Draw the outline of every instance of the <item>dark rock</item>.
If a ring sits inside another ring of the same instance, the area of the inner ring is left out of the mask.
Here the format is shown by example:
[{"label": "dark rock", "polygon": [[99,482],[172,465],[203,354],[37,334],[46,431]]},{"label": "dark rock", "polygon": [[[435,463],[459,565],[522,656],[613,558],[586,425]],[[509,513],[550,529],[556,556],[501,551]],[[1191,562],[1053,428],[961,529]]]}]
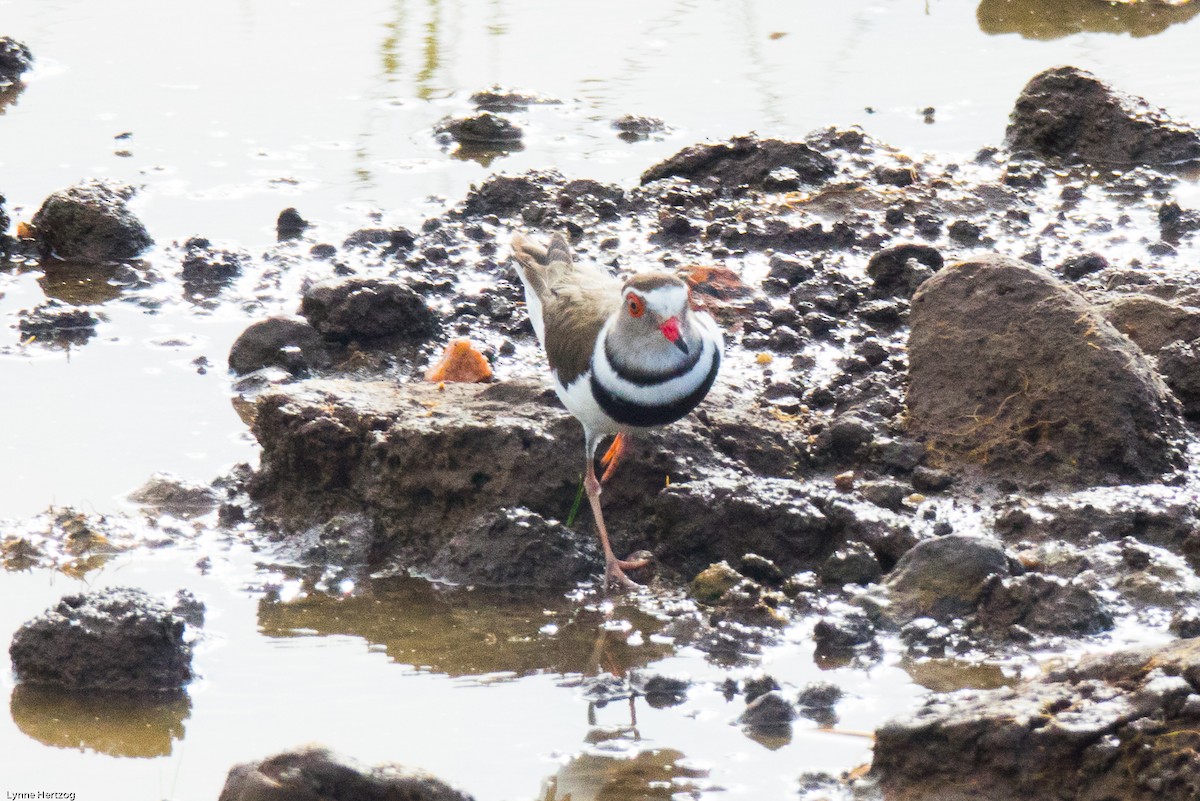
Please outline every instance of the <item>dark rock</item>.
[{"label": "dark rock", "polygon": [[998,534],[1013,541],[1083,543],[1117,541],[1131,536],[1141,543],[1163,547],[1176,552],[1186,548],[1186,544],[1200,528],[1194,501],[1188,493],[1160,487],[1145,487],[1136,492],[1099,498],[1076,499],[1069,497],[1059,499],[1047,498],[1036,504],[1024,501],[1018,505],[1000,509],[993,525]]},{"label": "dark rock", "polygon": [[1170,169],[1190,160],[1200,159],[1200,130],[1171,119],[1167,113],[1142,99],[1119,92],[1086,71],[1070,66],[1050,68],[1031,79],[1016,102],[1006,134],[1010,149],[1031,151],[1044,157],[1083,161],[1104,167],[1151,164],[1163,169]]},{"label": "dark rock", "polygon": [[796,708],[777,691],[771,691],[758,696],[749,702],[745,710],[738,719],[739,723],[752,729],[771,729],[787,727],[797,717]]},{"label": "dark rock", "polygon": [[329,356],[326,345],[317,330],[304,318],[292,316],[277,316],[255,322],[239,335],[231,348],[228,361],[229,367],[236,375],[243,375],[270,366],[281,367],[296,376],[328,364]]},{"label": "dark rock", "polygon": [[882,566],[872,550],[865,543],[852,542],[835,551],[828,557],[820,568],[819,575],[824,582],[840,587],[847,584],[866,585],[878,581],[882,576]]},{"label": "dark rock", "polygon": [[1177,611],[1170,620],[1169,629],[1175,636],[1182,638],[1191,638],[1200,637],[1200,612],[1191,609]]},{"label": "dark rock", "polygon": [[1185,415],[1193,419],[1200,417],[1200,338],[1189,342],[1176,342],[1166,346],[1157,353],[1157,360],[1159,371],[1183,405]]},{"label": "dark rock", "polygon": [[301,305],[301,314],[324,336],[339,341],[364,340],[392,336],[411,341],[423,341],[437,334],[441,327],[439,319],[426,303],[422,295],[405,283],[394,280],[364,277],[349,277],[324,281],[309,288],[304,294]]},{"label": "dark rock", "polygon": [[1019,576],[1003,577],[997,576],[989,581],[978,609],[977,620],[985,629],[1000,630],[1016,625],[1033,632],[1076,636],[1094,634],[1111,629],[1114,622],[1112,614],[1094,593],[1078,581],[1035,573],[1029,573]]},{"label": "dark rock", "polygon": [[782,167],[792,168],[804,183],[814,184],[823,182],[835,175],[836,167],[830,159],[803,142],[791,142],[772,139],[761,140],[753,136],[742,136],[722,144],[700,144],[686,148],[670,158],[648,169],[640,178],[643,185],[665,178],[680,177],[699,182],[713,177],[725,191],[734,193],[748,188],[761,189],[769,174]]},{"label": "dark rock", "polygon": [[520,215],[527,218],[529,212],[545,205],[567,182],[558,171],[531,171],[520,175],[494,175],[477,187],[472,187],[463,204],[463,214],[472,217],[490,215],[505,218]]},{"label": "dark rock", "polygon": [[820,681],[810,683],[803,688],[797,697],[797,704],[803,709],[832,709],[845,694],[840,687],[833,683]]},{"label": "dark rock", "polygon": [[526,509],[506,508],[489,513],[467,525],[441,548],[421,571],[431,579],[465,585],[567,588],[603,572],[603,559],[596,545],[596,538],[587,532],[576,533],[555,521],[549,521]]},{"label": "dark rock", "polygon": [[461,118],[444,118],[436,128],[437,133],[445,135],[457,142],[468,145],[508,146],[519,143],[523,136],[523,132],[521,128],[506,118],[485,111],[473,117]]},{"label": "dark rock", "polygon": [[945,471],[924,466],[916,466],[912,472],[912,479],[913,487],[922,492],[939,492],[949,488],[954,482],[953,475]]},{"label": "dark rock", "polygon": [[343,242],[343,248],[350,249],[366,249],[374,247],[380,249],[383,255],[390,256],[411,251],[415,246],[417,237],[414,233],[406,228],[400,227],[395,229],[377,228],[371,228],[361,229],[351,233]]},{"label": "dark rock", "polygon": [[1178,243],[1181,238],[1195,231],[1200,230],[1200,212],[1193,210],[1184,210],[1176,203],[1171,202],[1162,204],[1158,212],[1158,219],[1162,240],[1173,243]]},{"label": "dark rock", "polygon": [[1103,256],[1095,253],[1089,253],[1069,258],[1056,268],[1062,276],[1070,280],[1078,280],[1084,276],[1109,268],[1109,263]]},{"label": "dark rock", "polygon": [[6,36],[0,36],[0,88],[17,82],[22,74],[32,67],[33,55],[29,48],[21,42]]},{"label": "dark rock", "polygon": [[191,285],[216,285],[226,283],[239,275],[250,260],[249,254],[241,251],[232,251],[216,248],[206,239],[198,237],[188,240],[184,245],[184,254],[181,264],[181,275],[185,283]]},{"label": "dark rock", "polygon": [[1010,258],[987,257],[955,265],[925,283],[913,298],[909,347],[910,370],[907,399],[910,432],[924,439],[929,452],[942,463],[974,463],[988,469],[1077,484],[1152,480],[1179,464],[1179,406],[1140,349],[1114,328],[1081,296],[1042,270]]},{"label": "dark rock", "polygon": [[678,705],[684,701],[692,684],[691,680],[685,677],[673,676],[643,671],[635,671],[631,679],[634,688],[644,696],[653,708],[662,708]]},{"label": "dark rock", "polygon": [[884,583],[889,603],[887,614],[902,625],[922,616],[945,621],[975,612],[990,576],[1012,576],[1014,563],[998,542],[974,536],[951,535],[922,541],[903,555]]},{"label": "dark rock", "polygon": [[177,591],[172,612],[177,616],[181,618],[190,626],[200,629],[204,625],[206,610],[206,605],[189,590],[184,589]]},{"label": "dark rock", "polygon": [[276,224],[277,241],[282,242],[299,238],[310,225],[300,214],[297,209],[289,207],[279,213]]},{"label": "dark rock", "polygon": [[1051,798],[1078,801],[1118,798],[1128,801],[1181,801],[1192,798],[1200,780],[1200,760],[1195,759],[1200,703],[1194,684],[1200,674],[1200,642],[1185,639],[1161,648],[1087,656],[1080,664],[1013,687],[931,695],[918,710],[884,724],[876,732],[872,772],[886,798],[963,799],[978,797],[979,788],[987,788],[986,797],[999,801]]},{"label": "dark rock", "polygon": [[257,762],[237,765],[230,770],[218,801],[345,801],[350,798],[377,801],[473,801],[472,797],[427,774],[393,763],[387,763],[372,767],[366,767],[320,746],[312,745],[297,750],[280,753]]},{"label": "dark rock", "polygon": [[666,131],[667,127],[663,120],[653,117],[626,114],[613,121],[612,126],[620,132],[619,136],[627,141],[636,141],[645,139],[652,135]]},{"label": "dark rock", "polygon": [[768,674],[762,674],[746,679],[743,683],[742,690],[747,704],[750,704],[758,698],[771,692],[781,690],[781,686],[774,677]]},{"label": "dark rock", "polygon": [[866,268],[869,276],[880,291],[910,297],[921,283],[943,267],[944,261],[939,251],[931,246],[918,244],[902,244],[880,250],[871,257]]},{"label": "dark rock", "polygon": [[59,344],[81,345],[87,342],[95,333],[95,329],[100,319],[88,309],[69,306],[55,299],[51,299],[31,310],[19,312],[18,327],[23,341],[34,340]]},{"label": "dark rock", "polygon": [[135,191],[132,187],[108,182],[87,181],[51,194],[35,214],[32,220],[42,251],[61,259],[89,263],[102,263],[134,259],[154,243],[143,225],[126,206]]},{"label": "dark rock", "polygon": [[1191,341],[1200,338],[1200,309],[1184,306],[1147,295],[1130,295],[1117,298],[1103,305],[1101,311],[1109,322],[1132,340],[1147,354],[1156,354],[1163,348],[1173,343]]},{"label": "dark rock", "polygon": [[864,498],[877,506],[894,511],[898,511],[903,508],[905,499],[910,493],[909,486],[889,478],[863,482],[857,487]]},{"label": "dark rock", "polygon": [[672,485],[661,493],[655,505],[656,512],[649,547],[664,562],[681,565],[686,574],[722,559],[736,559],[744,553],[754,553],[771,560],[786,572],[811,567],[827,554],[832,543],[832,534],[828,520],[806,496],[804,485],[785,479],[755,478],[746,480],[708,479]]},{"label": "dark rock", "polygon": [[207,484],[188,482],[170,473],[156,473],[146,483],[128,495],[129,500],[144,506],[153,507],[180,517],[191,517],[205,514],[211,511],[217,506],[218,498],[213,488]]},{"label": "dark rock", "polygon": [[742,582],[745,577],[726,562],[722,561],[710,565],[696,575],[689,584],[688,595],[699,603],[709,605],[716,604],[730,590]]},{"label": "dark rock", "polygon": [[750,553],[742,556],[738,563],[738,572],[742,575],[766,586],[779,586],[784,578],[784,574],[777,564],[771,560],[758,555]]},{"label": "dark rock", "polygon": [[516,89],[505,88],[495,84],[492,87],[473,93],[469,99],[477,108],[492,111],[514,111],[526,108],[532,105],[558,105],[563,101],[533,92]]},{"label": "dark rock", "polygon": [[968,220],[960,219],[950,224],[947,231],[949,238],[961,244],[972,245],[980,242],[982,234],[982,229],[977,225]]},{"label": "dark rock", "polygon": [[867,616],[859,612],[846,612],[821,618],[814,627],[813,636],[818,655],[827,656],[843,655],[855,649],[874,644],[875,626]]},{"label": "dark rock", "polygon": [[185,640],[185,621],[158,599],[137,588],[110,588],[66,597],[42,615],[24,624],[15,634],[9,650],[18,681],[57,685],[72,689],[109,690],[129,692],[178,691],[192,678],[191,647]]}]

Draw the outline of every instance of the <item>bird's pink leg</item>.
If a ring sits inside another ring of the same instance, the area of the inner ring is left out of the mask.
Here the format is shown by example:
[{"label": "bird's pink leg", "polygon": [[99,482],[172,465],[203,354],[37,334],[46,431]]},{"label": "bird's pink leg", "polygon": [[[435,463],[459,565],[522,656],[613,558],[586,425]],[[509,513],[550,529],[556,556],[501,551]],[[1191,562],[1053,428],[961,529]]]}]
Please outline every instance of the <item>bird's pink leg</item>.
[{"label": "bird's pink leg", "polygon": [[647,560],[620,560],[616,558],[610,544],[603,518],[600,500],[602,486],[595,473],[593,461],[595,448],[592,442],[587,449],[587,469],[584,483],[600,540],[606,563],[605,585],[614,582],[628,588],[632,588],[640,586],[625,575],[624,570],[640,568],[648,564]]}]

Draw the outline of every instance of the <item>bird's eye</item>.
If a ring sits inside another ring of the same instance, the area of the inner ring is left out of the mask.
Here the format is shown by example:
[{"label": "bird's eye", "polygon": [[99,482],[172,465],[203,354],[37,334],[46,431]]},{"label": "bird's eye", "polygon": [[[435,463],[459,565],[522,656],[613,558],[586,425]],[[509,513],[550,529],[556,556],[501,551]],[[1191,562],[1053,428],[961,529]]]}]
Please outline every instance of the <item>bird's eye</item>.
[{"label": "bird's eye", "polygon": [[645,308],[644,301],[636,295],[629,294],[626,300],[627,309],[630,315],[635,318],[640,317],[644,314]]}]

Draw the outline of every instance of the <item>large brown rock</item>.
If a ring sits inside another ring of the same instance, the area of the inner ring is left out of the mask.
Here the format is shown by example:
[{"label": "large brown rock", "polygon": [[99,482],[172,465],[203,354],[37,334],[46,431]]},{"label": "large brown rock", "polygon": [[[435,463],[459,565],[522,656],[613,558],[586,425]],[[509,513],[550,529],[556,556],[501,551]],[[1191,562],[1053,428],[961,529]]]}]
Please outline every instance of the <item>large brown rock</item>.
[{"label": "large brown rock", "polygon": [[892,801],[988,799],[992,801],[1097,801],[1120,798],[1125,801],[1193,799],[1200,782],[1200,696],[1200,640],[1182,640],[1165,647],[1093,655],[1075,666],[1014,687],[933,695],[916,711],[889,722],[877,729],[872,772],[880,782],[884,797]]},{"label": "large brown rock", "polygon": [[1173,343],[1190,341],[1200,338],[1200,309],[1171,302],[1147,295],[1129,295],[1112,300],[1103,306],[1102,310],[1107,320],[1136,343],[1146,353],[1155,354]]},{"label": "large brown rock", "polygon": [[218,801],[343,801],[347,799],[370,799],[374,801],[472,801],[472,797],[427,774],[392,763],[367,767],[322,747],[313,745],[275,755],[257,762],[237,765],[230,770]]},{"label": "large brown rock", "polygon": [[[497,560],[512,556],[508,580],[502,571],[455,573],[466,558],[496,525],[509,526],[496,518],[498,510],[523,508],[542,521],[526,530],[550,537],[537,545],[548,553],[562,551],[560,529],[544,520],[565,520],[575,500],[585,462],[581,425],[562,408],[541,381],[511,381],[487,385],[312,380],[270,390],[258,399],[253,430],[262,446],[261,468],[250,489],[269,518],[296,532],[344,514],[364,516],[372,533],[371,560],[398,560],[421,569],[430,564],[453,580],[527,584],[531,575],[516,560],[525,545],[518,541],[492,555]],[[668,479],[674,493],[689,481],[755,472],[791,476],[803,430],[752,406],[748,400],[720,392],[702,419],[699,415],[636,437],[603,496],[606,520],[616,549],[627,554],[651,542],[662,546],[668,566],[677,569],[690,559],[686,542],[670,542],[693,529],[651,531]],[[736,538],[714,536],[710,559],[741,557]],[[575,525],[575,537],[591,539],[590,513],[585,503]]]},{"label": "large brown rock", "polygon": [[1030,80],[1021,93],[1010,116],[1006,137],[1010,149],[1031,151],[1042,156],[1109,166],[1151,165],[1168,168],[1200,158],[1200,130],[1191,125],[1174,120],[1165,111],[1140,98],[1116,90],[1089,72],[1070,66],[1060,66],[1043,71]]},{"label": "large brown rock", "polygon": [[954,265],[924,283],[914,296],[911,309],[910,374],[907,396],[910,432],[924,439],[933,460],[1004,469],[1019,478],[1044,479],[1079,485],[1153,480],[1181,464],[1179,406],[1142,351],[1080,295],[1042,270],[1011,258],[990,256]]}]

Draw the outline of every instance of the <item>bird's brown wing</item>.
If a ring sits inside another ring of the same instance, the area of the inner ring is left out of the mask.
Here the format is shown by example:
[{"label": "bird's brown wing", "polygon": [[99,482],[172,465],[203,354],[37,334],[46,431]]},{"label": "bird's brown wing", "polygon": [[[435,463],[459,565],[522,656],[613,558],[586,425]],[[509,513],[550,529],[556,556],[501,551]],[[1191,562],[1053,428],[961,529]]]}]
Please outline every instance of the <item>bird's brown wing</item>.
[{"label": "bird's brown wing", "polygon": [[620,282],[601,268],[588,263],[577,264],[572,260],[568,244],[562,234],[555,234],[546,249],[518,233],[513,236],[513,251],[530,287],[537,295],[542,307],[542,318],[547,355],[551,368],[557,371],[560,382],[567,386],[586,370],[589,365],[596,339],[606,320],[620,306]]}]

